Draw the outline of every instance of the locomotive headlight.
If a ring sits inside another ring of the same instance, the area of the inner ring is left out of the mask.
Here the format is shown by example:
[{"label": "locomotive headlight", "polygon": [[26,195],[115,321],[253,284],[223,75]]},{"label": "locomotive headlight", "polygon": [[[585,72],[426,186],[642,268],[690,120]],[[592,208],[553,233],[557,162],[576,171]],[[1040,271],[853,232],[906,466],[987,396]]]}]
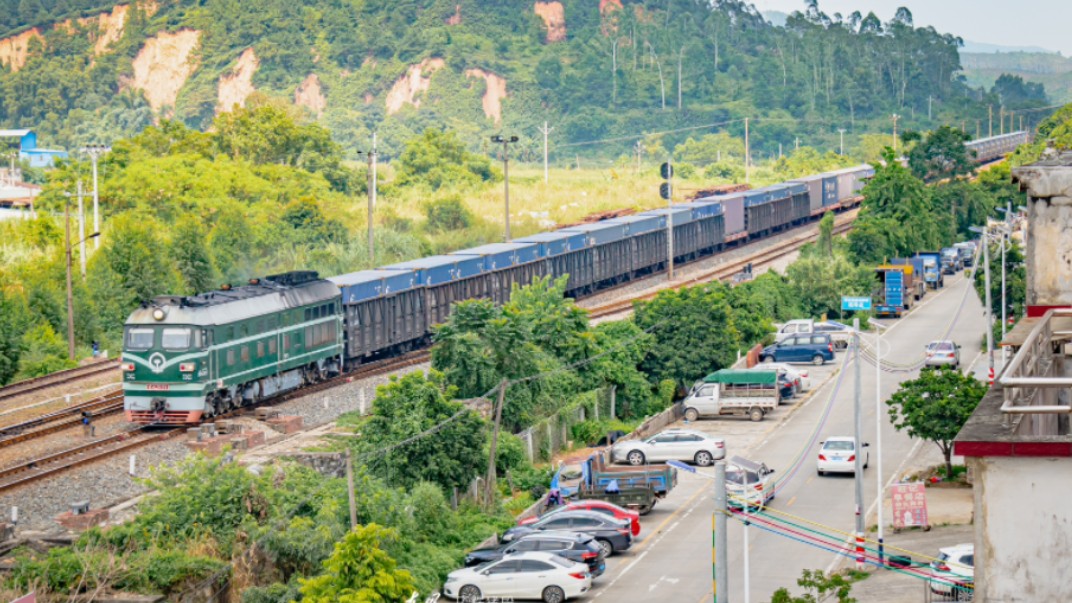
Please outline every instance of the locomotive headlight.
[{"label": "locomotive headlight", "polygon": [[186,373],[190,373],[195,371],[196,367],[196,363],[180,363],[179,368],[180,372]]},{"label": "locomotive headlight", "polygon": [[155,320],[160,321],[164,320],[166,317],[166,312],[161,308],[157,308],[153,311],[152,315]]},{"label": "locomotive headlight", "polygon": [[126,372],[131,372],[135,370],[135,366],[134,363],[125,363],[121,364],[121,369]]}]

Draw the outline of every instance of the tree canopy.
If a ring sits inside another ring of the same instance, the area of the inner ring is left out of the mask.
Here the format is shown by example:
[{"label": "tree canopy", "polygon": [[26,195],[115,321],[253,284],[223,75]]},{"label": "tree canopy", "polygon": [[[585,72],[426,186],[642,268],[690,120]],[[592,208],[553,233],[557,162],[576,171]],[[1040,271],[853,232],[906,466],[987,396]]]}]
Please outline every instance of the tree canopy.
[{"label": "tree canopy", "polygon": [[987,386],[970,375],[965,375],[954,369],[940,368],[923,370],[918,378],[901,383],[899,390],[887,401],[889,414],[897,430],[906,432],[909,436],[935,442],[944,456],[948,477],[953,475],[951,460],[953,440],[971,415],[987,391]]}]

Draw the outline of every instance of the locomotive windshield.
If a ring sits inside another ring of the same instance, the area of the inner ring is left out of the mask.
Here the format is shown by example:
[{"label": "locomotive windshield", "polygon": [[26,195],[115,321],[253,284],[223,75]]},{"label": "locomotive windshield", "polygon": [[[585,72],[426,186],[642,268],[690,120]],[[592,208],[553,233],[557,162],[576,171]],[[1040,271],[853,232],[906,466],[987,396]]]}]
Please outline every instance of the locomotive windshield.
[{"label": "locomotive windshield", "polygon": [[127,329],[126,340],[126,347],[130,350],[147,350],[152,347],[154,339],[154,330],[151,328],[131,328]]},{"label": "locomotive windshield", "polygon": [[191,329],[187,328],[166,328],[162,330],[162,347],[167,350],[178,351],[185,350],[190,347],[191,333]]}]

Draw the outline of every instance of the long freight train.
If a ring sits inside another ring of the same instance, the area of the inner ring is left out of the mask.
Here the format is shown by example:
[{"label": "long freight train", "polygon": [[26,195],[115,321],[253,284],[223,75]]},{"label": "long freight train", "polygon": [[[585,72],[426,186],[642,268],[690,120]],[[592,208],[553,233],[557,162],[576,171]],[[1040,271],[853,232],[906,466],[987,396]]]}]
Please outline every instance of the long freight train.
[{"label": "long freight train", "polygon": [[186,297],[164,296],[144,303],[126,322],[122,367],[127,420],[138,423],[189,424],[334,375],[369,360],[398,354],[427,344],[432,326],[446,320],[455,302],[480,297],[505,302],[514,283],[527,284],[535,277],[568,275],[567,295],[578,298],[667,267],[667,220],[672,220],[675,263],[691,262],[737,244],[781,232],[832,211],[858,204],[864,180],[875,173],[870,165],[862,165],[758,189],[704,198],[634,215],[542,233],[513,240],[324,279],[311,272],[293,272],[251,281],[248,285]]}]

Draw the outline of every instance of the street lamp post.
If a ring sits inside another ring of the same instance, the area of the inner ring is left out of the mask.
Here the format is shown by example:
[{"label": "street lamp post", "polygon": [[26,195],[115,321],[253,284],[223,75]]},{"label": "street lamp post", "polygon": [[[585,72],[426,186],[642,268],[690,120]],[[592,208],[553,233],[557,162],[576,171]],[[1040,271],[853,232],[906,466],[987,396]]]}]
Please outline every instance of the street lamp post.
[{"label": "street lamp post", "polygon": [[74,319],[72,275],[72,248],[83,243],[88,240],[99,237],[100,232],[95,232],[72,245],[70,238],[70,199],[68,195],[65,206],[65,242],[66,264],[66,286],[67,310],[68,360],[75,360]]},{"label": "street lamp post", "polygon": [[[98,162],[100,156],[111,151],[111,148],[102,144],[93,143],[81,148],[82,152],[90,156],[92,163],[93,191],[93,232],[100,232],[99,213]],[[97,237],[94,241],[94,250],[99,249],[100,239]]]},{"label": "street lamp post", "polygon": [[509,195],[508,158],[508,144],[518,142],[519,138],[515,135],[510,136],[494,135],[490,140],[494,143],[501,143],[503,147],[504,179],[504,207],[505,217],[504,240],[508,242],[511,238],[510,227]]}]

